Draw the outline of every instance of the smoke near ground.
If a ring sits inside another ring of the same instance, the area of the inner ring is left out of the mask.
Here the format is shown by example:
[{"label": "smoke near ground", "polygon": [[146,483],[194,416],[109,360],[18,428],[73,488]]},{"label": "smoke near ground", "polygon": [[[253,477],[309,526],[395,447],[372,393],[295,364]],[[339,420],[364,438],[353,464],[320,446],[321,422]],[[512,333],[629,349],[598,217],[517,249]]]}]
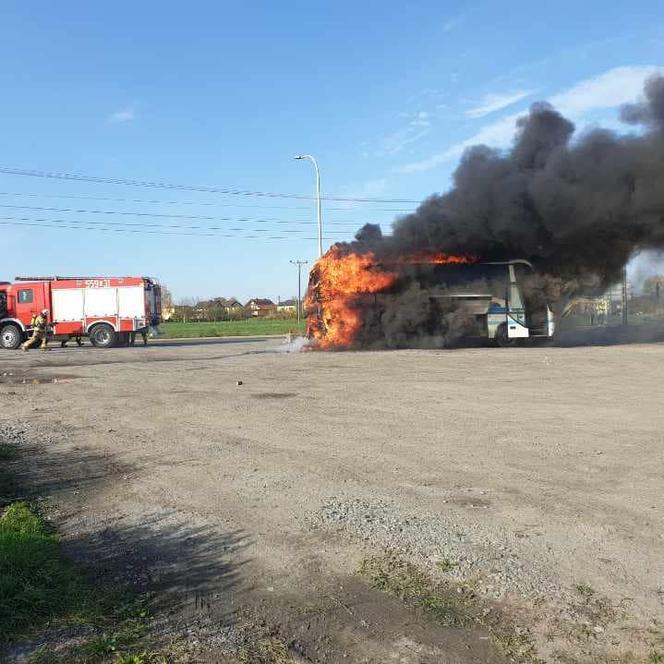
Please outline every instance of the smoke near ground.
[{"label": "smoke near ground", "polygon": [[415,279],[406,279],[403,290],[380,298],[369,306],[365,306],[361,300],[356,303],[357,307],[363,309],[363,326],[355,341],[356,346],[364,348],[439,348],[452,345],[468,333],[473,319],[452,300],[445,297],[446,292],[445,288],[425,288]]},{"label": "smoke near ground", "polygon": [[664,274],[664,251],[647,250],[640,253],[634,258],[630,262],[628,266],[628,278],[636,294],[643,294],[644,288],[644,283],[647,279]]}]

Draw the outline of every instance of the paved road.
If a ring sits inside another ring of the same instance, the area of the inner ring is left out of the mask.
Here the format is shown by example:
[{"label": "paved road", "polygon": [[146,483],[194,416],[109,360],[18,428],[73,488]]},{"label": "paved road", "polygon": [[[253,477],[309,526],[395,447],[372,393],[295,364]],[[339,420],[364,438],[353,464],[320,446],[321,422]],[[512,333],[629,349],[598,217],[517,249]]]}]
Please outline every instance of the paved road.
[{"label": "paved road", "polygon": [[661,405],[664,344],[594,347],[352,353],[288,353],[282,339],[196,339],[101,351],[89,347],[0,354],[0,379],[0,423],[21,425],[34,462],[28,471],[39,492],[52,498],[73,552],[105,562],[139,585],[169,591],[180,626],[189,624],[209,661],[220,661],[244,615],[266,622],[310,661],[501,662],[484,628],[446,629],[367,585],[356,573],[366,557],[390,551],[441,578],[473,588],[478,600],[509,614],[547,658],[557,649],[573,656],[652,652],[654,637],[640,629],[663,619],[664,580],[664,411]]}]

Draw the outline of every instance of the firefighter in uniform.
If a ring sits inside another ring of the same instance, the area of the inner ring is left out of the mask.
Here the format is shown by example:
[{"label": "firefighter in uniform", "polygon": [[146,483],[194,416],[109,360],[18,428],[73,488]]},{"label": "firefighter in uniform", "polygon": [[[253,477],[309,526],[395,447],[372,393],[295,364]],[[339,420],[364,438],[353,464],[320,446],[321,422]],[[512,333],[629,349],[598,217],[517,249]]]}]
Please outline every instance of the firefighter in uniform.
[{"label": "firefighter in uniform", "polygon": [[605,325],[607,321],[608,311],[608,303],[606,298],[601,298],[596,305],[596,311],[598,323],[600,325]]},{"label": "firefighter in uniform", "polygon": [[22,345],[22,350],[26,351],[30,348],[41,342],[40,346],[42,350],[47,350],[47,337],[48,315],[49,313],[47,309],[43,309],[40,313],[33,316],[31,323],[33,330],[32,336]]},{"label": "firefighter in uniform", "polygon": [[[148,338],[147,329],[143,328],[139,332],[141,335],[143,342],[144,346],[148,344]],[[137,332],[131,332],[130,335],[129,342],[131,346],[135,345],[136,333]]]}]

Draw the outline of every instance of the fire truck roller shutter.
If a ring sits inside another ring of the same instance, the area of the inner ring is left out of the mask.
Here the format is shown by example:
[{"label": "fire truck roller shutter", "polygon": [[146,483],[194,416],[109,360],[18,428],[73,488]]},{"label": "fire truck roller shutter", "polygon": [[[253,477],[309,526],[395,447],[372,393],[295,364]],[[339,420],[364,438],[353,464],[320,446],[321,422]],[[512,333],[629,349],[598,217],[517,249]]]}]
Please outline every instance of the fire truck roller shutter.
[{"label": "fire truck roller shutter", "polygon": [[84,314],[84,293],[83,289],[52,289],[52,295],[53,311],[51,315],[53,322],[61,322],[82,321]]},{"label": "fire truck roller shutter", "polygon": [[85,288],[85,318],[94,318],[115,317],[117,314],[117,288]]},{"label": "fire truck roller shutter", "polygon": [[121,318],[130,318],[134,319],[139,318],[143,319],[145,316],[145,307],[144,290],[142,286],[136,286],[134,287],[124,287],[118,289],[119,314]]}]

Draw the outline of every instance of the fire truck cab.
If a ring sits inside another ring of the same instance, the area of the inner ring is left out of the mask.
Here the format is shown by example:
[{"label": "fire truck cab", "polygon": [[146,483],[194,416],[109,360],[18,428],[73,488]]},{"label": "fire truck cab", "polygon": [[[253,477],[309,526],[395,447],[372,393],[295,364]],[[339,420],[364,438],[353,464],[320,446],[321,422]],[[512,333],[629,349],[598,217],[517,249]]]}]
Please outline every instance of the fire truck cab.
[{"label": "fire truck cab", "polygon": [[94,346],[103,348],[129,342],[133,336],[159,324],[161,315],[161,291],[157,280],[145,277],[106,277],[84,278],[50,277],[19,277],[13,282],[0,282],[0,348],[16,350],[31,332],[31,322],[34,315],[46,308],[49,312],[49,338],[60,340],[81,336],[88,336]]}]

